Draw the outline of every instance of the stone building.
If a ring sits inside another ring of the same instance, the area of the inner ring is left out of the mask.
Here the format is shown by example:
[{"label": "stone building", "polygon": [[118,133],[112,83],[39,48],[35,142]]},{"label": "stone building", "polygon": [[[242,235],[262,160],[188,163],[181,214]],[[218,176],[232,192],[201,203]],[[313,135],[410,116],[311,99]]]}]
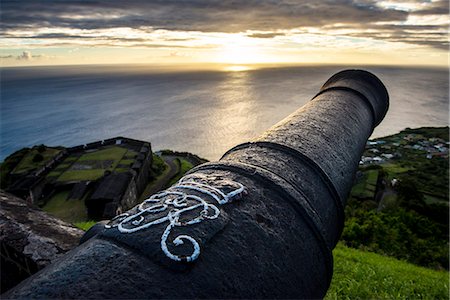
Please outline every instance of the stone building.
[{"label": "stone building", "polygon": [[[130,185],[135,185],[131,172],[124,172],[126,173],[110,174],[105,175],[98,183],[92,195],[85,202],[88,212],[88,217],[96,220],[103,219],[108,219],[113,217],[122,212],[123,203],[127,201],[126,198],[130,196],[125,193]],[[136,199],[138,195],[135,194],[131,195],[132,201]]]},{"label": "stone building", "polygon": [[[36,205],[42,205],[56,193],[62,190],[70,190],[69,199],[85,199],[86,206],[89,218],[95,220],[108,219],[136,205],[139,197],[145,189],[149,181],[153,155],[150,143],[143,141],[122,137],[113,138],[63,149],[60,153],[47,162],[44,167],[14,179],[13,183],[7,191]],[[132,163],[119,166],[121,170],[117,172],[105,170],[105,175],[96,180],[82,179],[67,181],[49,180],[47,175],[54,170],[69,157],[79,158],[85,154],[117,146],[133,151],[136,155],[131,159]]]}]

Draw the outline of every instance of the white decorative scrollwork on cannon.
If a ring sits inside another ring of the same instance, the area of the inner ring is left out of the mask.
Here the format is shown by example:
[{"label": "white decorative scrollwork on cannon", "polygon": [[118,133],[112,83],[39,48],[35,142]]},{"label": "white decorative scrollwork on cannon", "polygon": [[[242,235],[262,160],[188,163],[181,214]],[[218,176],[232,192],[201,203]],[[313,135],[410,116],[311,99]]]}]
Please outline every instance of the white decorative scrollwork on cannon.
[{"label": "white decorative scrollwork on cannon", "polygon": [[[228,203],[239,196],[244,192],[244,186],[237,182],[216,175],[212,176],[195,174],[186,176],[181,179],[174,185],[168,189],[153,195],[137,206],[133,213],[124,213],[113,218],[104,228],[115,228],[122,233],[131,233],[139,231],[161,223],[169,222],[161,237],[161,249],[167,257],[175,261],[184,261],[191,262],[197,259],[200,253],[200,245],[192,236],[182,234],[178,236],[173,240],[173,245],[178,246],[184,244],[184,241],[189,241],[193,247],[193,252],[189,255],[177,255],[172,253],[167,246],[167,241],[173,228],[187,226],[199,223],[205,220],[210,220],[215,219],[220,215],[220,211],[216,204],[208,203],[200,194],[211,198],[221,205]],[[192,194],[194,191],[197,195]]]}]

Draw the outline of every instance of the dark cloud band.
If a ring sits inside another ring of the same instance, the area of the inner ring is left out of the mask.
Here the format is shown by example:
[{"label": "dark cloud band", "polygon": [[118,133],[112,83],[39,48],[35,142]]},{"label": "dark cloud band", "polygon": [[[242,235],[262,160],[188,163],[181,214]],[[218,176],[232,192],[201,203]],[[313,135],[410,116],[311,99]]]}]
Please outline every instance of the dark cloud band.
[{"label": "dark cloud band", "polygon": [[[411,12],[378,6],[374,0],[339,0],[335,1],[321,0],[300,1],[290,0],[258,0],[234,1],[212,0],[208,1],[190,0],[164,0],[142,1],[135,0],[103,1],[72,1],[68,0],[54,1],[31,1],[27,0],[13,1],[2,1],[1,18],[1,31],[5,38],[11,32],[36,28],[61,28],[94,30],[99,29],[112,29],[121,27],[162,29],[175,31],[232,32],[261,31],[248,36],[255,38],[272,38],[278,35],[275,31],[304,27],[320,27],[332,24],[343,24],[357,28],[369,28],[377,30],[392,30],[392,35],[381,34],[373,35],[374,38],[418,44],[428,44],[424,34],[424,40],[404,38],[409,33],[400,26],[387,29],[376,24],[380,22],[405,22],[409,14],[423,15],[448,13],[448,0],[435,2],[423,9]],[[62,39],[80,39],[84,36],[72,36],[61,33],[51,33],[38,36],[31,36],[31,38]],[[441,40],[430,41],[429,45],[440,48],[447,47],[447,34],[441,33]],[[411,25],[416,30],[422,30],[421,26],[415,27]],[[398,36],[397,40],[391,36]]]}]

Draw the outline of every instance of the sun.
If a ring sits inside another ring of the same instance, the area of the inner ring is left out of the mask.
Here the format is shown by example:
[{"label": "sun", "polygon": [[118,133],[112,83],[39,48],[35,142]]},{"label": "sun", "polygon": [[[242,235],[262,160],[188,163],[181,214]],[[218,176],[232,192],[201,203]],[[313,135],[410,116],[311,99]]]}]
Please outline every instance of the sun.
[{"label": "sun", "polygon": [[261,63],[270,62],[270,60],[265,54],[262,49],[261,45],[260,45],[252,39],[245,36],[237,35],[233,35],[223,39],[220,46],[216,57],[216,61],[220,63],[231,64],[236,65]]},{"label": "sun", "polygon": [[224,71],[235,72],[239,72],[253,70],[254,68],[249,66],[241,65],[230,65],[223,68]]}]

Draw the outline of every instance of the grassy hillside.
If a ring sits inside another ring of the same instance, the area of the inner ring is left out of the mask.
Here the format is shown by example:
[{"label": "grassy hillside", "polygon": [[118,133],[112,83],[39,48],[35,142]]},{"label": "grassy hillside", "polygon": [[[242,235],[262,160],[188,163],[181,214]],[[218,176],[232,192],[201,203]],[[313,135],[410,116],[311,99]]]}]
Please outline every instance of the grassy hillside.
[{"label": "grassy hillside", "polygon": [[449,273],[446,271],[436,271],[377,254],[349,248],[339,244],[333,252],[334,258],[334,271],[332,283],[325,299],[449,299]]},{"label": "grassy hillside", "polygon": [[20,174],[43,167],[43,166],[60,152],[61,152],[61,149],[47,147],[43,145],[39,145],[41,146],[36,146],[31,149],[21,160],[16,166],[12,173],[15,174]]},{"label": "grassy hillside", "polygon": [[368,142],[361,160],[355,183],[345,209],[346,221],[341,241],[347,246],[367,250],[438,270],[443,268],[449,271],[449,245],[448,241],[449,225],[449,147],[448,126],[438,128],[429,128],[407,129],[397,134]]}]

